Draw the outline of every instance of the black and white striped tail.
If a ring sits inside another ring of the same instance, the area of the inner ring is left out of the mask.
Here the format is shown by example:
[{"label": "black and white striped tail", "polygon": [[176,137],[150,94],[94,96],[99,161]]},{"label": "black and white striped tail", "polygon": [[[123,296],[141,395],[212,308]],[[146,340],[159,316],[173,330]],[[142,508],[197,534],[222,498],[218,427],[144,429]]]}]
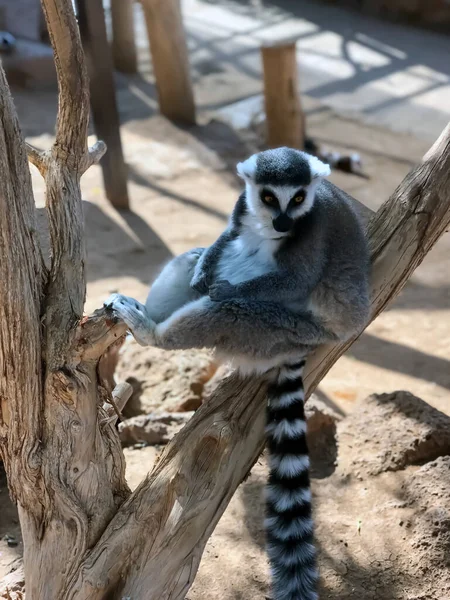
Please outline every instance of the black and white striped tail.
[{"label": "black and white striped tail", "polygon": [[267,548],[272,576],[272,600],[318,600],[317,588],[318,574],[316,564],[316,555],[313,538],[313,523],[311,511],[311,494],[309,472],[309,459],[306,438],[306,422],[304,410],[304,392],[302,375],[305,360],[281,367],[277,380],[269,387],[269,400],[267,412],[267,441],[270,459],[270,472],[267,493],[267,509],[266,524]]}]

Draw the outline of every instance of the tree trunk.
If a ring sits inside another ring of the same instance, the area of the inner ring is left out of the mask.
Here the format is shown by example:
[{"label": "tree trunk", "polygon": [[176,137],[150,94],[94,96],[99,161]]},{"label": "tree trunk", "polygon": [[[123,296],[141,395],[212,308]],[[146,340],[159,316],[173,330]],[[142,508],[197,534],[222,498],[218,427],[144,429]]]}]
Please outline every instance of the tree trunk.
[{"label": "tree trunk", "polygon": [[[154,600],[182,600],[192,583],[206,542],[240,482],[247,475],[263,447],[265,384],[256,378],[243,380],[234,375],[227,378],[167,447],[156,467],[131,495],[124,478],[124,458],[113,422],[116,414],[106,401],[111,400],[110,387],[101,380],[100,357],[125,334],[125,324],[114,322],[103,308],[87,319],[82,316],[85,291],[83,218],[79,183],[82,173],[102,156],[105,147],[100,143],[88,151],[86,140],[89,109],[87,76],[79,36],[70,0],[42,0],[54,51],[60,89],[56,142],[50,152],[40,153],[28,146],[28,156],[45,178],[52,247],[51,268],[46,270],[36,235],[35,212],[24,144],[3,71],[0,70],[0,294],[0,447],[12,497],[18,502],[24,545],[24,566],[27,600],[117,600],[127,597]],[[450,128],[446,129],[420,165],[414,169],[368,224],[373,264],[372,286],[373,318],[388,304],[450,223]],[[319,349],[308,363],[307,390],[312,390],[349,344]],[[115,393],[116,408],[119,413],[130,389],[121,387]]]}]

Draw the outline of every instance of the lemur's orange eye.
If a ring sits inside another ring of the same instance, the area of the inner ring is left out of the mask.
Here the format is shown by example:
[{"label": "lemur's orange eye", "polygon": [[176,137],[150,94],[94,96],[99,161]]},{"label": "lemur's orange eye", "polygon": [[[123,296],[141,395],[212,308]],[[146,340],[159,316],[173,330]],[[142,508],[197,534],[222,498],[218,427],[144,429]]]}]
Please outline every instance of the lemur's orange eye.
[{"label": "lemur's orange eye", "polygon": [[304,201],[305,197],[305,193],[303,192],[299,193],[294,197],[294,199],[295,203],[298,204],[302,203]]},{"label": "lemur's orange eye", "polygon": [[273,195],[266,194],[265,196],[264,194],[264,202],[270,204],[275,202],[275,199]]}]

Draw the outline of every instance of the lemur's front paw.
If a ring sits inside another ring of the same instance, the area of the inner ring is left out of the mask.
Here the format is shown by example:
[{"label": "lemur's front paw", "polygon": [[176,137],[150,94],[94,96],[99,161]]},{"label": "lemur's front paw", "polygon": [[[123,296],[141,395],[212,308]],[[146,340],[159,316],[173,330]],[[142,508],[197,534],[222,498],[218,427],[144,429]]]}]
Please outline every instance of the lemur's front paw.
[{"label": "lemur's front paw", "polygon": [[235,287],[229,281],[225,280],[220,280],[209,287],[209,295],[212,301],[221,301],[232,298],[235,294]]},{"label": "lemur's front paw", "polygon": [[190,283],[190,287],[201,294],[205,296],[208,292],[208,288],[207,275],[205,271],[200,271],[197,273],[195,273]]},{"label": "lemur's front paw", "polygon": [[104,307],[113,311],[116,316],[125,322],[127,326],[132,333],[138,343],[143,346],[152,345],[154,337],[153,335],[155,324],[146,314],[145,307],[134,299],[120,294],[112,294],[104,303]]}]

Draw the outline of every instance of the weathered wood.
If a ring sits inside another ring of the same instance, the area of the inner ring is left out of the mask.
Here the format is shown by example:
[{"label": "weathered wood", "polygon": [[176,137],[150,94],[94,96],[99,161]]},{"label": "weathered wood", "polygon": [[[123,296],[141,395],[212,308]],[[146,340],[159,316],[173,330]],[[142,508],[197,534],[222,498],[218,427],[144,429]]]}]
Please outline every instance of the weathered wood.
[{"label": "weathered wood", "polygon": [[117,385],[112,392],[112,396],[103,405],[103,409],[106,413],[108,422],[115,423],[117,419],[124,420],[122,413],[121,415],[123,409],[133,393],[133,387],[128,382],[124,382]]},{"label": "weathered wood", "polygon": [[267,147],[273,147],[287,146],[300,149],[304,149],[305,120],[301,104],[298,77],[298,70],[296,56],[296,43],[283,44],[266,46],[261,47],[264,79],[264,93],[266,120]]},{"label": "weathered wood", "polygon": [[[41,462],[39,443],[42,432],[41,416],[43,399],[42,390],[40,316],[42,294],[47,274],[40,252],[37,234],[34,201],[26,154],[18,122],[3,70],[0,65],[0,289],[0,451],[8,478],[10,492],[13,498],[25,505],[32,503],[36,492],[42,491],[39,471]],[[42,506],[35,505],[33,512],[36,519],[42,518]]]},{"label": "weathered wood", "polygon": [[[124,476],[124,462],[116,430],[110,425],[100,426],[97,417],[107,417],[101,406],[102,390],[97,381],[96,363],[73,350],[82,342],[75,336],[83,313],[85,290],[84,266],[85,262],[83,217],[79,180],[87,167],[100,158],[106,147],[99,142],[89,151],[87,147],[87,131],[89,115],[88,81],[78,28],[70,0],[44,0],[43,5],[54,53],[59,86],[59,103],[55,142],[50,151],[43,153],[23,143],[3,71],[0,71],[0,136],[1,152],[0,213],[1,285],[0,322],[1,333],[0,350],[0,447],[13,497],[17,497],[24,544],[24,565],[28,599],[63,599],[68,578],[75,573],[85,552],[97,539],[115,511],[129,493]],[[52,254],[49,272],[45,270],[36,239],[35,211],[25,150],[46,179],[46,206],[50,227]]]},{"label": "weathered wood", "polygon": [[180,0],[141,0],[146,22],[160,109],[161,113],[170,119],[188,125],[195,124],[195,103],[189,69],[188,49],[182,19]]},{"label": "weathered wood", "polygon": [[[260,382],[239,380],[235,375],[224,381],[208,403],[204,404],[165,450],[153,472],[135,491],[113,519],[80,571],[78,579],[73,584],[77,600],[98,600],[108,598],[139,598],[142,590],[146,590],[146,600],[160,600],[164,598],[183,600],[194,579],[206,542],[240,482],[250,470],[263,445],[265,386]],[[120,595],[113,595],[120,582]]]},{"label": "weathered wood", "polygon": [[133,74],[137,72],[137,56],[135,38],[133,8],[134,0],[111,0],[111,12],[113,37],[112,44],[112,50],[114,65],[118,71],[129,74]]},{"label": "weathered wood", "polygon": [[127,185],[127,169],[123,155],[120,133],[120,124],[117,106],[113,74],[113,66],[110,48],[107,37],[102,0],[76,0],[78,8],[78,20],[84,49],[87,57],[90,81],[91,102],[94,124],[98,138],[105,141],[108,151],[101,161],[105,189],[107,198],[116,208],[125,209],[129,208],[129,201]]}]

